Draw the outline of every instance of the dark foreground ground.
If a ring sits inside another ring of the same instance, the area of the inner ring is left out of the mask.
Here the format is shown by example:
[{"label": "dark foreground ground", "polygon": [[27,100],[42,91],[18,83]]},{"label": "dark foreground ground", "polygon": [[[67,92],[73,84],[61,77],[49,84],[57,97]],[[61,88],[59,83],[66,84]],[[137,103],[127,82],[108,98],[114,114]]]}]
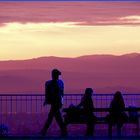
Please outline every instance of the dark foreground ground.
[{"label": "dark foreground ground", "polygon": [[109,137],[103,136],[105,137],[100,136],[96,137],[98,136],[93,137],[77,136],[60,137],[58,136],[44,136],[46,137],[38,136],[10,136],[6,137],[0,137],[0,140],[73,140],[71,139],[78,140],[92,140],[90,139],[99,140],[140,140],[140,136],[136,137],[138,136],[130,136],[114,137]]}]

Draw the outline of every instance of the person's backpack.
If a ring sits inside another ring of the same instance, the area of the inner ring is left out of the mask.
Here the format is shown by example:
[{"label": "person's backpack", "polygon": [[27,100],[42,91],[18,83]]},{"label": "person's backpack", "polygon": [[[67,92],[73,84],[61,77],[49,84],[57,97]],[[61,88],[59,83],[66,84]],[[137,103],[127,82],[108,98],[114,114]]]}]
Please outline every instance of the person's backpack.
[{"label": "person's backpack", "polygon": [[83,115],[81,113],[81,108],[78,107],[72,104],[70,104],[70,106],[68,108],[67,114],[66,114],[70,120],[74,122],[74,121],[78,122],[76,121],[81,121],[82,118],[83,120]]},{"label": "person's backpack", "polygon": [[52,81],[47,81],[45,84],[45,104],[51,104],[52,102]]},{"label": "person's backpack", "polygon": [[57,82],[50,80],[52,81],[47,81],[45,85],[45,104],[52,104],[54,102],[60,102],[58,101],[62,98],[61,97],[59,94],[59,88],[57,84]]}]

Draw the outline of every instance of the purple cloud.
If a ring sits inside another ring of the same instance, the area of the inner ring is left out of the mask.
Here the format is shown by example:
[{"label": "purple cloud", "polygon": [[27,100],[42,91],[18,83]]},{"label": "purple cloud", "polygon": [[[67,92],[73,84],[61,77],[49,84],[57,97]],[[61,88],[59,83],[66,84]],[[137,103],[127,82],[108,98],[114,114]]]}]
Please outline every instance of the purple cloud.
[{"label": "purple cloud", "polygon": [[[139,21],[140,13],[140,3],[138,2],[7,2],[9,3],[4,2],[0,2],[0,25],[11,22],[19,22],[24,23],[31,22],[35,23],[46,22],[81,22],[82,25],[140,25],[140,19]],[[138,17],[138,19],[127,18],[125,17],[131,17],[133,16]],[[136,22],[133,21],[135,20]]]}]

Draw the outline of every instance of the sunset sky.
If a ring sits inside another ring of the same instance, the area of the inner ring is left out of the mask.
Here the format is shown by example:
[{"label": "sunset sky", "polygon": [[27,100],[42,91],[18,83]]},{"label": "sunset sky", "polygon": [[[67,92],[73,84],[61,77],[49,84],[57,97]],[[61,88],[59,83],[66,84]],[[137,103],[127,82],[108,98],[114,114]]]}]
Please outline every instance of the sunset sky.
[{"label": "sunset sky", "polygon": [[122,54],[135,52],[140,53],[140,2],[0,2],[0,60],[19,59],[25,59],[38,57],[43,56],[77,57],[76,56],[95,54],[113,54],[118,55]]}]

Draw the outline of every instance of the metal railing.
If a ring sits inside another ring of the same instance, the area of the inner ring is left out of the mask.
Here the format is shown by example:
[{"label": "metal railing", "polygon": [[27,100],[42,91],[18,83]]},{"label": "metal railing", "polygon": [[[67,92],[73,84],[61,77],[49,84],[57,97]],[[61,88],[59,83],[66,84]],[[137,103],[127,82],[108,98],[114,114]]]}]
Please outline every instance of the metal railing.
[{"label": "metal railing", "polygon": [[[44,98],[44,94],[0,94],[0,124],[4,124],[8,126],[9,134],[10,135],[35,135],[39,132],[43,125],[47,117],[48,109],[49,111],[49,106],[47,107],[43,107]],[[99,107],[109,107],[111,101],[113,97],[113,94],[94,94],[93,98],[94,106],[98,108]],[[123,94],[124,99],[126,107],[131,106],[135,106],[139,107],[140,105],[140,94]],[[71,104],[78,105],[78,104],[81,100],[82,94],[65,94],[64,99],[64,103],[63,107],[67,107]],[[107,135],[107,126],[102,126],[102,128],[100,125],[96,126],[95,131],[96,135]],[[130,130],[132,131],[136,131],[135,126],[131,126],[132,129],[129,129],[130,126],[126,126],[124,127],[123,128],[123,135],[135,135],[135,133],[133,132],[129,132]],[[55,122],[54,122],[48,133],[51,135],[56,135],[59,133],[59,129]],[[72,128],[68,130],[73,132],[69,132],[73,135],[74,131],[78,131],[78,127],[81,132],[80,128],[81,126],[74,126],[76,128]],[[96,115],[105,115],[107,114],[102,114],[96,113]],[[86,127],[82,125],[83,131],[84,131]],[[115,129],[113,132],[115,133]],[[74,127],[72,126],[70,126],[70,127]]]}]

